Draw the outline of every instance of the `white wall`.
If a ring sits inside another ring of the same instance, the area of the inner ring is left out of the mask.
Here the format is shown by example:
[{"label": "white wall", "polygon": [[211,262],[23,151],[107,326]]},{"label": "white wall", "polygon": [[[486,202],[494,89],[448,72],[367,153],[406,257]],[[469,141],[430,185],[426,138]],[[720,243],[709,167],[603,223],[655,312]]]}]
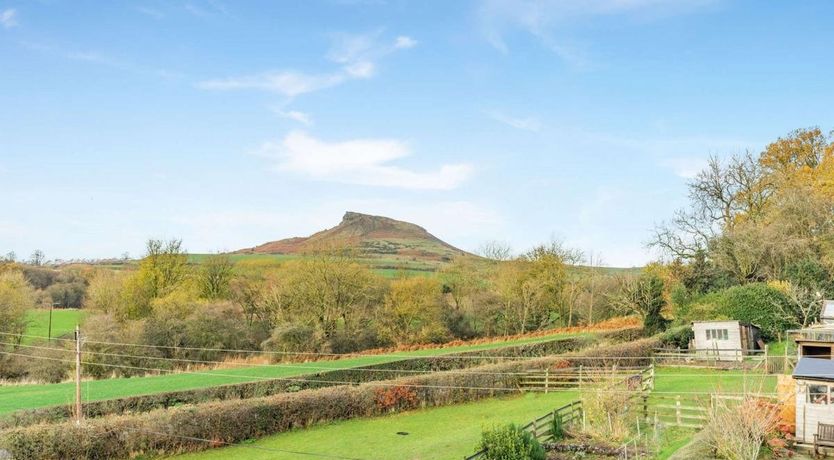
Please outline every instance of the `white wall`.
[{"label": "white wall", "polygon": [[816,382],[797,379],[796,404],[796,435],[797,441],[812,444],[814,435],[817,431],[817,427],[818,423],[834,424],[834,405],[830,404],[828,405],[810,404],[806,401],[807,389],[807,384],[813,384]]},{"label": "white wall", "polygon": [[[743,352],[734,350],[741,350],[747,348],[742,345],[739,321],[714,321],[710,322],[698,322],[693,324],[694,340],[694,345],[697,350],[704,350],[703,357],[714,357],[716,354],[708,351],[718,349],[718,358],[722,360],[741,360]],[[728,331],[727,336],[727,340],[717,339],[707,339],[707,329],[725,329]]]}]

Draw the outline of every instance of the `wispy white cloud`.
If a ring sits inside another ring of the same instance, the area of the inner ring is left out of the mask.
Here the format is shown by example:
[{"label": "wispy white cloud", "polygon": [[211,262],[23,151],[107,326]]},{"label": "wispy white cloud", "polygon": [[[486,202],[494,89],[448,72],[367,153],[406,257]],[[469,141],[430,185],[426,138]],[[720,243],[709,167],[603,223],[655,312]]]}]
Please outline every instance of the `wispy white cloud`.
[{"label": "wispy white cloud", "polygon": [[274,71],[253,75],[216,79],[202,81],[197,84],[199,88],[209,90],[243,90],[250,89],[278,93],[291,97],[327,88],[340,84],[346,79],[346,75],[340,74],[311,74],[293,71]]},{"label": "wispy white cloud", "polygon": [[704,169],[707,165],[708,160],[704,157],[675,157],[671,158],[666,158],[661,161],[661,164],[673,170],[675,174],[682,178],[689,179],[696,177],[698,173]]},{"label": "wispy white cloud", "polygon": [[506,53],[510,50],[505,37],[514,30],[521,30],[532,35],[566,61],[578,66],[588,66],[588,61],[582,46],[572,43],[567,36],[567,30],[575,22],[596,17],[621,15],[638,16],[649,19],[688,13],[715,3],[720,0],[484,0],[479,5],[476,15],[482,31],[487,41],[499,51]]},{"label": "wispy white cloud", "polygon": [[[126,60],[117,58],[95,51],[71,51],[62,53],[65,58],[70,60],[86,62],[100,65],[123,71],[139,74],[143,74],[165,79],[177,79],[183,76],[180,72],[159,68],[148,67]],[[45,51],[61,51],[50,48],[46,48]]]},{"label": "wispy white cloud", "polygon": [[285,110],[276,107],[271,109],[275,114],[282,118],[289,119],[303,124],[309,126],[313,124],[312,117],[308,114],[300,111],[292,110]]},{"label": "wispy white cloud", "polygon": [[17,16],[17,10],[10,8],[3,10],[0,14],[0,23],[3,27],[7,29],[15,27],[18,25]]},{"label": "wispy white cloud", "polygon": [[395,41],[394,47],[398,49],[404,49],[411,48],[417,45],[418,43],[416,40],[408,36],[398,36]]},{"label": "wispy white cloud", "polygon": [[257,154],[276,160],[275,170],[293,173],[319,180],[362,185],[416,189],[428,189],[445,190],[454,189],[470,177],[473,167],[468,164],[446,164],[433,171],[425,172],[413,171],[391,163],[408,156],[412,153],[404,142],[388,139],[358,139],[336,142],[328,142],[317,139],[301,131],[292,131],[281,142],[268,142],[263,144]]},{"label": "wispy white cloud", "polygon": [[258,90],[282,94],[288,97],[292,97],[336,86],[350,80],[372,78],[376,73],[378,61],[395,51],[415,46],[417,42],[409,37],[401,36],[392,41],[381,40],[382,31],[378,30],[367,34],[338,34],[333,36],[333,45],[326,55],[328,60],[338,65],[338,68],[331,72],[321,73],[310,73],[293,70],[278,70],[249,75],[205,80],[197,83],[197,87],[208,90]]},{"label": "wispy white cloud", "polygon": [[517,129],[525,130],[535,132],[540,131],[542,126],[540,121],[537,119],[532,117],[522,118],[511,117],[497,110],[492,110],[487,112],[487,115],[492,119]]}]

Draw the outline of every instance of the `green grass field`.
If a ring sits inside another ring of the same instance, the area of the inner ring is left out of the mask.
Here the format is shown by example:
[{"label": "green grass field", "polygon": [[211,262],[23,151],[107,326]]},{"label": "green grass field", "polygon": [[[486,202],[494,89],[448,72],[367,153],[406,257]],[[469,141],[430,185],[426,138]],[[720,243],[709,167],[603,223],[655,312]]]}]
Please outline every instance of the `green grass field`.
[{"label": "green grass field", "polygon": [[[414,459],[427,460],[460,459],[474,452],[483,429],[512,422],[522,425],[578,398],[578,392],[559,392],[550,394],[530,393],[518,397],[491,399],[479,402],[413,411],[367,419],[356,419],[325,424],[301,430],[284,433],[235,446],[180,456],[175,458],[204,460],[233,458],[262,459],[291,459],[304,458],[296,454],[254,449],[250,446],[357,458],[390,459]],[[402,436],[398,432],[409,433]]]},{"label": "green grass field", "polygon": [[[683,397],[688,394],[699,393],[713,393],[717,392],[730,393],[739,393],[745,390],[751,392],[774,393],[776,389],[776,375],[764,375],[758,371],[725,370],[679,367],[664,367],[657,370],[655,382],[655,394],[667,394],[678,393]],[[710,397],[702,394],[701,396]]]},{"label": "green grass field", "polygon": [[[83,320],[84,311],[75,309],[54,309],[52,313],[52,337],[59,337],[63,335],[72,333],[77,325]],[[50,313],[49,309],[32,309],[27,312],[27,327],[25,335],[40,336],[47,337],[49,329],[49,317]],[[30,343],[35,339],[24,337],[22,343]]]},{"label": "green grass field", "polygon": [[[94,401],[201,388],[260,380],[270,378],[291,378],[333,369],[357,367],[396,361],[417,356],[434,356],[469,351],[486,350],[574,337],[579,334],[556,334],[557,335],[521,339],[510,341],[422,350],[381,355],[372,355],[336,360],[228,369],[202,371],[198,374],[194,373],[181,373],[156,376],[107,379],[82,382],[83,400]],[[74,399],[74,383],[61,383],[59,384],[44,384],[10,385],[0,386],[0,415],[18,410],[68,404]]]},{"label": "green grass field", "polygon": [[[436,459],[461,458],[474,452],[483,428],[512,422],[524,424],[545,413],[580,397],[579,391],[557,391],[546,395],[529,393],[521,397],[494,399],[460,405],[407,412],[389,416],[336,422],[276,435],[236,446],[180,456],[184,460],[208,460],[226,458],[279,459],[299,457],[272,451],[254,449],[250,446],[351,457],[385,459]],[[775,377],[758,375],[738,376],[739,371],[728,371],[671,367],[657,369],[655,391],[662,393],[670,392],[707,393],[720,390],[727,392],[743,391],[745,379],[748,385],[761,385],[763,391],[774,391]],[[660,452],[661,458],[666,458],[688,442],[694,432],[690,430],[673,428],[664,435],[665,444]],[[408,432],[408,436],[396,435],[398,431]]]}]

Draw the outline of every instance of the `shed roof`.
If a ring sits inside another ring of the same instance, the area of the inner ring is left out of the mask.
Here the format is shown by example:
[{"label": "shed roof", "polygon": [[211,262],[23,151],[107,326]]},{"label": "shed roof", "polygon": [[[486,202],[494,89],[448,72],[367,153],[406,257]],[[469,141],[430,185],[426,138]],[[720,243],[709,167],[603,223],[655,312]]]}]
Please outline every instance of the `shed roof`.
[{"label": "shed roof", "polygon": [[698,320],[690,322],[693,325],[699,324],[716,323],[736,323],[740,325],[747,326],[752,326],[758,329],[761,329],[758,325],[737,320]]},{"label": "shed roof", "polygon": [[834,319],[834,300],[824,300],[821,316],[821,319]]},{"label": "shed roof", "polygon": [[804,378],[822,380],[830,380],[834,381],[834,360],[817,358],[804,357],[799,360],[793,372],[793,378]]}]

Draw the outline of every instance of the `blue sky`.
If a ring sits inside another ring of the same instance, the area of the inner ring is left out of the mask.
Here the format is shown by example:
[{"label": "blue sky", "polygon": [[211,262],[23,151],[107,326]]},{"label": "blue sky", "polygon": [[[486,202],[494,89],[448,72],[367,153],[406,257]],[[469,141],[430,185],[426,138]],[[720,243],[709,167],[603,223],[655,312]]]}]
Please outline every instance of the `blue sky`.
[{"label": "blue sky", "polygon": [[381,214],[418,223],[445,240],[471,251],[487,240],[507,241],[518,251],[555,237],[616,267],[642,264],[655,256],[644,245],[653,227],[686,203],[686,181],[710,156],[759,150],[770,141],[799,127],[833,128],[831,78],[834,73],[834,3],[826,1],[780,2],[706,0],[400,1],[345,0],[269,2],[214,0],[112,2],[0,0],[0,252],[26,257],[38,247],[50,258],[91,258],[140,254],[148,237],[180,237],[192,252],[231,250],[334,226],[346,210]]}]

